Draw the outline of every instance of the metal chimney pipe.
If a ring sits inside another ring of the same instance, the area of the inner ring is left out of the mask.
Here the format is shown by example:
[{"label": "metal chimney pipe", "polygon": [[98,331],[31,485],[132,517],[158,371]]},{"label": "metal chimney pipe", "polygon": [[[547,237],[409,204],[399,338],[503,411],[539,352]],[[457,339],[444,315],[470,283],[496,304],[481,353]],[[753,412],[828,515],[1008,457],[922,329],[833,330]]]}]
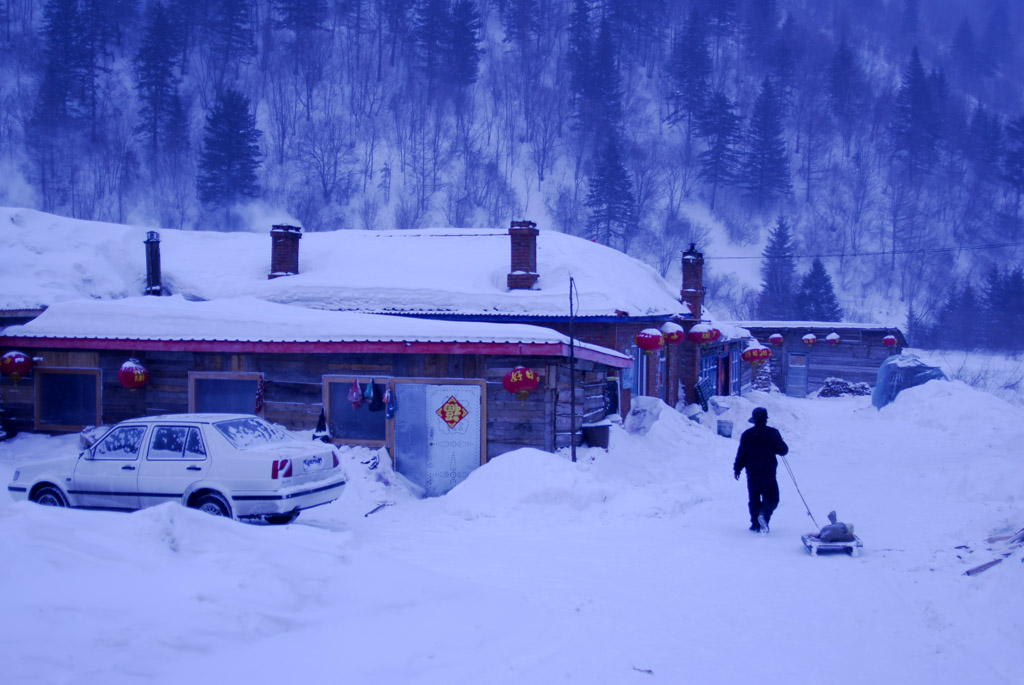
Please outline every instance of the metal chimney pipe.
[{"label": "metal chimney pipe", "polygon": [[159,246],[160,240],[158,232],[154,231],[149,231],[144,242],[146,246],[147,283],[144,294],[158,296],[162,295],[162,284],[160,254]]}]

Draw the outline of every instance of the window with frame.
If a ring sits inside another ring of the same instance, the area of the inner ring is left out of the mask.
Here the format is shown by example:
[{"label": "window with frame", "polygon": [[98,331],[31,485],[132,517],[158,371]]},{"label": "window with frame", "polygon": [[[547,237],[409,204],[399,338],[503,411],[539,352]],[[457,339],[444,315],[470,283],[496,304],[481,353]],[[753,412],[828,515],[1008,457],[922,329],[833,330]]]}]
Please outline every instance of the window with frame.
[{"label": "window with frame", "polygon": [[189,372],[189,411],[195,413],[234,413],[263,415],[263,396],[264,382],[262,373],[254,372]]},{"label": "window with frame", "polygon": [[124,426],[114,429],[98,443],[93,451],[94,459],[119,460],[133,461],[137,459],[140,447],[146,431],[146,426]]},{"label": "window with frame", "polygon": [[631,389],[633,397],[646,396],[648,388],[647,356],[642,349],[634,344],[631,349],[631,353],[633,361],[633,368]]},{"label": "window with frame", "polygon": [[33,370],[35,377],[35,429],[78,431],[89,425],[96,426],[101,425],[101,393],[100,370],[96,368],[57,368],[37,367]]},{"label": "window with frame", "polygon": [[146,459],[155,460],[206,460],[206,451],[201,433],[198,428],[185,426],[158,426],[154,429]]},{"label": "window with frame", "polygon": [[[379,378],[333,375],[323,377],[323,402],[328,431],[332,440],[343,443],[373,446],[384,446],[388,439],[388,424],[386,416],[386,394],[393,391],[391,378]],[[358,401],[353,401],[354,394],[358,393]]]}]

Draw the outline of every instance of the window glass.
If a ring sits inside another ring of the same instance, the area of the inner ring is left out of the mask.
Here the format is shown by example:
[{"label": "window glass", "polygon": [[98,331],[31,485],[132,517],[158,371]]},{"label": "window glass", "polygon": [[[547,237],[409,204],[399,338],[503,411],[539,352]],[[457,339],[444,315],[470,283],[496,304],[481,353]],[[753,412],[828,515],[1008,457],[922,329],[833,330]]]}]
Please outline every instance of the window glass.
[{"label": "window glass", "polygon": [[148,459],[182,459],[186,438],[189,428],[181,426],[159,426],[154,429],[148,454]]},{"label": "window glass", "polygon": [[98,382],[98,374],[88,373],[64,373],[47,370],[38,372],[38,392],[37,396],[39,423],[46,426],[81,426],[96,425],[98,421],[97,392]]},{"label": "window glass", "polygon": [[[386,437],[386,413],[382,402],[375,403],[365,399],[356,403],[351,402],[348,398],[355,382],[364,399],[370,381],[359,382],[352,378],[345,379],[332,379],[327,381],[328,409],[327,421],[331,437],[342,440],[359,441],[384,441]],[[381,400],[387,390],[387,380],[373,380],[373,395]]]},{"label": "window glass", "polygon": [[129,426],[116,428],[97,445],[94,454],[96,459],[118,459],[133,460],[137,458],[140,446],[146,430],[145,426]]},{"label": "window glass", "polygon": [[185,446],[185,459],[200,460],[205,459],[207,454],[201,433],[198,428],[192,427],[189,431],[188,437]]},{"label": "window glass", "polygon": [[256,378],[248,379],[210,377],[196,377],[194,381],[194,391],[193,404],[195,412],[204,413],[208,412],[225,413],[243,413],[247,414],[258,413],[258,402],[259,382]]},{"label": "window glass", "polygon": [[254,417],[222,421],[214,423],[215,428],[237,449],[246,449],[289,440],[291,437],[263,420]]}]

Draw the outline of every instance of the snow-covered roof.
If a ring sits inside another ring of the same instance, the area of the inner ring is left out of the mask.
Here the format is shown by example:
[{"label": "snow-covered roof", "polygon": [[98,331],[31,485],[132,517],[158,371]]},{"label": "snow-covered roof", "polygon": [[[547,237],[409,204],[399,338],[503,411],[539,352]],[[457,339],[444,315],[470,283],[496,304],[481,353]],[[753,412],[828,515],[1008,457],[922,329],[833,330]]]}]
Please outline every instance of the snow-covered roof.
[{"label": "snow-covered roof", "polygon": [[[116,347],[119,340],[126,349],[147,349],[146,343],[190,343],[190,349],[200,343],[247,343],[255,345],[329,343],[332,347],[319,346],[318,351],[345,351],[346,344],[369,343],[373,345],[365,351],[417,351],[416,345],[425,343],[476,344],[497,354],[514,348],[517,354],[568,354],[568,337],[545,327],[521,324],[427,320],[408,317],[315,310],[268,302],[251,297],[192,302],[180,297],[135,297],[116,300],[81,300],[56,303],[31,322],[5,328],[0,340],[21,345],[33,341],[102,341],[104,347]],[[630,359],[627,355],[595,345],[575,341],[578,355],[620,366]],[[299,351],[299,347],[275,349]]]},{"label": "snow-covered roof", "polygon": [[[666,317],[689,312],[677,293],[652,267],[608,247],[549,230],[542,230],[536,241],[539,279],[532,290],[509,290],[505,282],[510,269],[511,242],[506,229],[440,229],[397,231],[344,230],[302,234],[299,247],[299,274],[269,280],[271,245],[269,224],[259,233],[185,231],[159,228],[162,280],[167,291],[194,299],[209,300],[245,296],[311,308],[382,313],[502,317],[566,317],[569,312],[569,277],[574,279],[576,316]],[[0,310],[41,308],[63,301],[83,298],[116,299],[141,294],[146,286],[145,237],[150,228],[64,218],[32,210],[0,208]]]}]

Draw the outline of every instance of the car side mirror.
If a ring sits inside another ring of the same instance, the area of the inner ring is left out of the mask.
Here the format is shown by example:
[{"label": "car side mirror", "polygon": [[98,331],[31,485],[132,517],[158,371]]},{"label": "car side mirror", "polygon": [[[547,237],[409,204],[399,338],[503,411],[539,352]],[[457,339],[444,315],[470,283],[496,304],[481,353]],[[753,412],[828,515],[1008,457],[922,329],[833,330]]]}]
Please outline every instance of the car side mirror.
[{"label": "car side mirror", "polygon": [[86,449],[79,453],[79,459],[83,458],[87,460],[92,460],[94,457],[93,451],[90,447],[90,449]]}]

